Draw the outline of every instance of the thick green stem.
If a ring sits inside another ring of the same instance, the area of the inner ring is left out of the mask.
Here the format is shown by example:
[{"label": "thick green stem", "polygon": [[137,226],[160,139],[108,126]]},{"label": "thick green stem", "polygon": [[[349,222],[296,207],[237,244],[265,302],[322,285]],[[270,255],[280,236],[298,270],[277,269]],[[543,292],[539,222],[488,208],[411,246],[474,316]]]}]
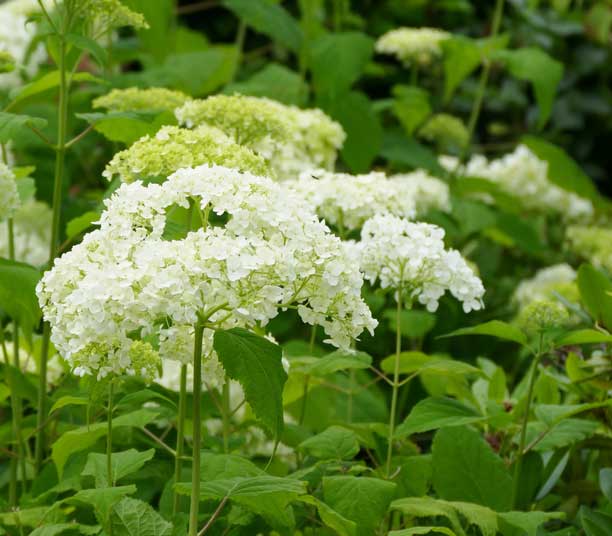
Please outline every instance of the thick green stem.
[{"label": "thick green stem", "polygon": [[[174,480],[175,484],[179,482],[181,477],[182,464],[182,460],[184,449],[184,426],[186,410],[187,396],[186,388],[187,378],[187,365],[182,365],[181,370],[177,428],[177,435]],[[180,498],[179,494],[175,490],[173,498],[173,514],[178,513]]]},{"label": "thick green stem", "polygon": [[[58,123],[54,179],[53,196],[53,211],[50,246],[49,251],[49,263],[53,262],[58,253],[64,169],[67,126],[68,86],[66,75],[66,44],[63,32],[58,35],[59,42],[57,67],[60,75],[58,113]],[[45,432],[47,398],[47,365],[51,330],[49,324],[45,323],[43,327],[43,338],[41,348],[39,379],[39,395],[37,409],[37,429],[35,455],[35,469],[37,473],[41,468],[46,445]]]},{"label": "thick green stem", "polygon": [[535,354],[530,373],[526,402],[521,428],[519,442],[519,446],[516,457],[514,467],[512,494],[512,504],[514,509],[517,509],[519,487],[526,440],[526,432],[529,419],[533,393],[538,370],[539,363],[543,353],[542,348],[543,337],[540,334],[537,353]]},{"label": "thick green stem", "polygon": [[114,482],[112,464],[112,432],[113,410],[114,384],[112,378],[109,384],[108,399],[107,424],[106,458],[107,464],[107,478],[109,487],[114,487]]},{"label": "thick green stem", "polygon": [[[300,412],[298,421],[300,426],[303,425],[306,413],[308,394],[309,389],[310,375],[306,374],[304,378],[303,389],[303,394],[301,404]],[[315,341],[316,340],[317,326],[313,325],[311,329],[311,334],[309,344],[309,350],[311,355],[313,354]]]},{"label": "thick green stem", "polygon": [[230,381],[228,377],[226,377],[222,390],[222,409],[223,431],[223,437],[224,453],[229,453],[229,443],[230,421],[231,410],[230,405]]},{"label": "thick green stem", "polygon": [[393,449],[393,438],[395,430],[395,424],[396,418],[398,393],[400,385],[399,380],[399,372],[401,348],[401,323],[402,301],[402,289],[400,288],[397,295],[396,322],[396,348],[394,364],[394,370],[392,386],[392,394],[390,414],[388,438],[388,446],[386,464],[386,475],[389,479],[391,471],[391,461]]},{"label": "thick green stem", "polygon": [[[475,99],[472,108],[467,127],[468,131],[468,140],[462,151],[460,160],[463,161],[467,155],[478,121],[481,111],[485,93],[490,73],[491,63],[489,59],[485,59],[484,65],[482,69]],[[500,27],[503,14],[504,4],[504,0],[496,0],[496,3],[492,21],[490,37],[494,38],[498,34]]]},{"label": "thick green stem", "polygon": [[197,536],[198,532],[198,512],[200,497],[200,459],[201,437],[201,398],[202,380],[201,376],[202,358],[203,326],[198,323],[195,328],[195,336],[193,360],[193,433],[192,458],[192,487],[190,505],[189,528],[189,536]]}]

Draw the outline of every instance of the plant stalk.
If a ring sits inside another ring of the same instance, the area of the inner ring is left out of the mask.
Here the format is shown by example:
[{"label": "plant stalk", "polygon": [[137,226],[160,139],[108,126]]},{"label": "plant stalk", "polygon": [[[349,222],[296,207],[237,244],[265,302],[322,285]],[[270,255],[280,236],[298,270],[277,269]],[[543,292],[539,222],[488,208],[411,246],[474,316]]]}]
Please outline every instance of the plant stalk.
[{"label": "plant stalk", "polygon": [[[176,452],[175,459],[175,463],[174,484],[178,483],[181,477],[182,460],[184,449],[184,426],[186,410],[187,396],[186,388],[187,378],[187,365],[182,365],[181,368],[180,382],[179,401],[178,411],[177,432]],[[174,490],[173,501],[173,514],[178,513],[180,498],[179,494]]]},{"label": "plant stalk", "polygon": [[195,326],[195,338],[193,360],[193,432],[192,459],[192,483],[190,503],[189,530],[189,536],[197,536],[198,532],[198,512],[200,496],[200,459],[201,437],[201,398],[202,380],[201,375],[202,359],[203,325],[199,323]]},{"label": "plant stalk", "polygon": [[107,464],[107,478],[109,487],[114,487],[114,483],[112,465],[112,434],[113,408],[114,386],[113,380],[111,380],[109,384],[108,399],[107,424],[106,458]]},{"label": "plant stalk", "polygon": [[222,403],[223,435],[223,439],[224,453],[229,453],[229,443],[230,421],[231,412],[230,403],[230,381],[227,375],[222,389]]},{"label": "plant stalk", "polygon": [[389,425],[388,440],[388,444],[386,464],[386,475],[389,479],[391,471],[391,461],[393,449],[393,438],[395,430],[395,426],[397,407],[398,392],[400,387],[399,378],[399,372],[401,348],[401,324],[402,298],[402,288],[398,289],[396,315],[396,348],[394,364],[394,370],[392,386],[392,395]]}]

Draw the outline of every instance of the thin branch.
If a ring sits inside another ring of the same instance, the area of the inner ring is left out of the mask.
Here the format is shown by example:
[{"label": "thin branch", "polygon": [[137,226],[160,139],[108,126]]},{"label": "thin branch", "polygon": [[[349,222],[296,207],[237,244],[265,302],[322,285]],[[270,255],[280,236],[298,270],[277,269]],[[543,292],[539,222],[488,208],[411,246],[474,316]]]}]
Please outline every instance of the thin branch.
[{"label": "thin branch", "polygon": [[216,520],[219,516],[223,508],[227,502],[229,498],[229,493],[222,500],[216,509],[213,513],[211,517],[198,534],[198,536],[203,536],[208,530]]},{"label": "thin branch", "polygon": [[157,443],[163,448],[169,452],[173,457],[176,457],[176,451],[169,446],[163,441],[154,434],[144,427],[140,428],[148,437],[152,439]]},{"label": "thin branch", "polygon": [[67,149],[79,141],[83,138],[94,128],[93,125],[88,125],[88,127],[86,128],[80,133],[70,140],[65,144],[64,148]]},{"label": "thin branch", "polygon": [[201,11],[203,11],[217,7],[219,5],[218,1],[212,0],[206,0],[204,1],[196,2],[196,3],[184,6],[181,6],[176,9],[176,13],[180,15],[195,13]]}]

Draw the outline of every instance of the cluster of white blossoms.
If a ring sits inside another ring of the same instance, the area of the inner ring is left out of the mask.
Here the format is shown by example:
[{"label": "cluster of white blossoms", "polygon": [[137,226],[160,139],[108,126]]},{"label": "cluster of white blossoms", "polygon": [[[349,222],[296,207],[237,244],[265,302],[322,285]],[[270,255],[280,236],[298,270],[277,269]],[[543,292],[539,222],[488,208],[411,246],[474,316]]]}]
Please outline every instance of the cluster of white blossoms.
[{"label": "cluster of white blossoms", "polygon": [[[348,255],[346,246],[309,210],[305,202],[270,179],[219,166],[180,169],[161,184],[124,183],[108,201],[100,220],[100,229],[86,235],[83,242],[55,261],[54,267],[44,275],[37,290],[43,313],[52,326],[52,340],[61,355],[80,373],[119,373],[138,374],[150,379],[155,377],[159,358],[189,362],[193,347],[193,325],[206,319],[206,326],[222,328],[263,326],[286,307],[295,307],[304,322],[323,326],[332,344],[345,348],[365,329],[372,331],[377,324],[361,296],[363,277]],[[172,207],[188,208],[192,202],[204,214],[213,211],[216,225],[208,224],[187,233],[184,239],[164,240],[167,211]],[[212,354],[212,330],[205,329],[204,354]],[[159,340],[159,349],[155,349],[147,340]]]},{"label": "cluster of white blossoms", "polygon": [[333,169],[338,151],[342,146],[346,136],[341,126],[319,109],[304,110],[294,106],[285,105],[270,99],[236,95],[232,96],[216,95],[206,99],[188,101],[174,112],[180,124],[190,128],[201,125],[210,125],[216,127],[232,138],[235,142],[251,149],[266,159],[273,171],[276,179],[281,180],[295,177],[302,171],[319,168]]},{"label": "cluster of white blossoms", "polygon": [[414,200],[417,216],[421,216],[434,209],[446,212],[450,212],[451,208],[450,193],[448,184],[437,178],[431,176],[423,170],[418,170],[408,173],[396,174],[389,177],[392,180],[403,181],[402,189],[407,189]]},{"label": "cluster of white blossoms", "polygon": [[124,89],[114,89],[102,96],[95,99],[92,104],[93,108],[103,108],[113,112],[141,111],[156,110],[163,110],[172,112],[178,107],[184,104],[190,97],[186,94],[180,91],[156,87],[144,89],[132,87]]},{"label": "cluster of white blossoms", "polygon": [[[30,51],[32,41],[38,31],[35,23],[28,20],[30,16],[40,10],[37,0],[9,0],[0,4],[0,52],[10,55],[14,61],[15,69],[9,72],[0,73],[0,90],[18,87],[22,84],[23,77],[32,78],[38,71],[39,66],[47,57],[42,43],[37,45]],[[51,1],[47,0],[43,4],[50,5]]]},{"label": "cluster of white blossoms", "polygon": [[[52,212],[49,206],[45,203],[31,199],[23,203],[13,216],[13,226],[15,253],[15,260],[36,266],[40,266],[48,262],[52,219]],[[0,257],[8,258],[9,254],[8,231],[5,225],[0,225]]]},{"label": "cluster of white blossoms", "polygon": [[431,64],[432,60],[442,55],[441,42],[451,37],[451,34],[440,29],[424,27],[416,28],[402,27],[390,31],[381,36],[376,43],[375,48],[378,53],[393,55],[407,66],[413,63],[423,65]]},{"label": "cluster of white blossoms", "polygon": [[0,222],[13,217],[20,206],[20,199],[18,194],[15,176],[10,167],[0,161]]},{"label": "cluster of white blossoms", "polygon": [[595,266],[599,268],[603,268],[612,274],[612,227],[594,226],[584,226],[576,225],[567,228],[566,238],[567,244],[570,250],[582,258],[587,260]]},{"label": "cluster of white blossoms", "polygon": [[521,309],[535,301],[556,300],[558,295],[571,302],[578,302],[579,294],[576,282],[576,272],[571,266],[565,263],[562,263],[539,270],[532,278],[522,281],[515,290],[514,296],[514,300]]},{"label": "cluster of white blossoms", "polygon": [[[559,187],[551,182],[548,178],[548,164],[540,159],[524,145],[519,145],[514,152],[507,154],[500,158],[488,161],[483,155],[477,155],[471,158],[464,167],[458,169],[463,176],[487,179],[499,186],[502,191],[518,199],[527,210],[543,211],[555,213],[568,220],[584,220],[592,217],[594,209],[591,201]],[[450,157],[442,157],[439,162],[453,173],[457,168],[457,159]]]},{"label": "cluster of white blossoms", "polygon": [[363,227],[360,242],[355,245],[365,277],[372,283],[379,281],[382,288],[389,288],[406,295],[409,300],[415,299],[432,312],[437,309],[439,300],[447,290],[463,304],[465,313],[483,308],[483,296],[485,291],[482,282],[459,252],[455,250],[446,250],[443,242],[444,230],[432,224],[411,222],[391,215],[379,215],[367,221]]}]

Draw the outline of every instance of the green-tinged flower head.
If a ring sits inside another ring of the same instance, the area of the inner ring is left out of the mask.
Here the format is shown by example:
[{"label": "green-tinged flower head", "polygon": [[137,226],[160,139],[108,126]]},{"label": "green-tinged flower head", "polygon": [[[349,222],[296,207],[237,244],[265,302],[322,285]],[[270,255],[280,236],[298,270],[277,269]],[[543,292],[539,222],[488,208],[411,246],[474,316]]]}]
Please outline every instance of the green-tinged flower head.
[{"label": "green-tinged flower head", "polygon": [[599,268],[603,268],[612,273],[612,228],[608,227],[592,226],[571,226],[567,228],[566,239],[570,250],[579,256],[587,260],[595,266]]},{"label": "green-tinged flower head", "polygon": [[296,177],[300,172],[314,168],[332,169],[345,138],[345,134],[341,126],[318,109],[304,110],[265,98],[236,95],[232,96],[218,95],[202,100],[191,100],[175,111],[179,123],[189,128],[205,124],[217,127],[239,144],[248,147],[264,157],[268,161],[278,180]]},{"label": "green-tinged flower head", "polygon": [[123,182],[132,182],[136,180],[155,177],[166,177],[181,168],[193,167],[205,164],[223,166],[263,176],[269,175],[269,169],[263,158],[247,148],[236,144],[220,130],[207,126],[201,126],[193,130],[170,126],[165,126],[154,136],[144,136],[127,149],[116,154],[106,167],[102,175],[109,180],[118,174]]},{"label": "green-tinged flower head", "polygon": [[454,150],[456,151],[461,149],[467,145],[469,141],[469,134],[467,129],[463,122],[458,118],[448,114],[441,113],[433,115],[419,131],[419,136],[431,142],[435,142],[442,152],[446,152]]},{"label": "green-tinged flower head", "polygon": [[114,89],[105,95],[99,97],[93,101],[93,108],[104,108],[112,112],[138,111],[149,110],[159,110],[172,111],[186,102],[190,97],[183,92],[162,88],[152,88],[144,89],[133,87],[125,89]]},{"label": "green-tinged flower head", "polygon": [[11,169],[5,164],[0,161],[0,222],[13,217],[20,205],[20,201],[17,189],[15,176]]},{"label": "green-tinged flower head", "polygon": [[517,287],[513,298],[520,310],[524,308],[534,301],[550,300],[557,301],[559,296],[571,303],[575,303],[579,302],[579,293],[576,282],[576,273],[574,269],[567,264],[563,263],[540,269],[532,278],[522,281]]},{"label": "green-tinged flower head", "polygon": [[549,300],[537,300],[532,302],[521,311],[518,316],[516,322],[526,333],[540,333],[549,329],[562,326],[569,321],[570,316],[566,308],[561,304],[555,301]]},{"label": "green-tinged flower head", "polygon": [[[44,265],[47,261],[49,254],[49,246],[52,222],[52,211],[47,204],[39,201],[29,200],[22,204],[13,216],[13,225],[15,252],[16,260],[36,266]],[[0,225],[0,257],[9,257],[8,235],[6,225]]]},{"label": "green-tinged flower head", "polygon": [[143,15],[130,9],[119,0],[80,0],[78,8],[82,16],[86,19],[92,22],[97,31],[109,31],[117,28],[126,27],[132,27],[136,29],[147,29],[149,26]]},{"label": "green-tinged flower head", "polygon": [[15,67],[15,60],[13,56],[8,52],[0,50],[0,74],[4,73],[8,73],[13,71]]},{"label": "green-tinged flower head", "polygon": [[440,43],[452,36],[448,32],[435,28],[414,28],[402,27],[390,31],[381,36],[376,43],[376,51],[383,54],[393,55],[399,60],[407,65],[414,63],[422,65],[427,65],[431,63],[433,59],[442,55],[442,50]]},{"label": "green-tinged flower head", "polygon": [[159,354],[150,343],[137,340],[132,343],[129,352],[129,358],[131,363],[131,367],[128,371],[129,374],[140,376],[150,383],[158,376],[161,365],[161,360]]}]

